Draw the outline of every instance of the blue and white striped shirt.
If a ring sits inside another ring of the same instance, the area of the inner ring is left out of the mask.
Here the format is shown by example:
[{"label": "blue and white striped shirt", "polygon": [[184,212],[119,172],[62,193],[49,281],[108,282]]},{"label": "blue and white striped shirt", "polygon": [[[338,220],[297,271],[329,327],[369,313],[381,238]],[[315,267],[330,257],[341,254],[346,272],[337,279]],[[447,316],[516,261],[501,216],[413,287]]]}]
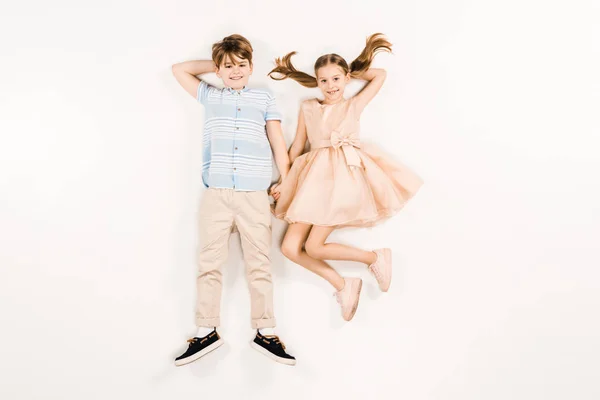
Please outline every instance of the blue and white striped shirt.
[{"label": "blue and white striped shirt", "polygon": [[272,177],[272,151],[266,133],[266,120],[281,120],[281,116],[277,110],[274,96],[266,90],[245,88],[238,91],[228,88],[219,89],[201,80],[197,93],[197,100],[205,106],[205,120],[203,138],[203,165],[202,177],[205,186],[213,188],[227,188],[243,191],[253,191],[266,190],[270,186]]}]

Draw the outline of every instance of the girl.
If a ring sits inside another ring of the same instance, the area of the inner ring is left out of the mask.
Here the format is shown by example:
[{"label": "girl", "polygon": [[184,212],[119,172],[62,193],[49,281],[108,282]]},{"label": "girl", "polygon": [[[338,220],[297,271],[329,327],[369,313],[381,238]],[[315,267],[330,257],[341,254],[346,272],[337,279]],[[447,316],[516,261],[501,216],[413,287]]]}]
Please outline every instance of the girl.
[{"label": "girl", "polygon": [[[381,290],[387,292],[391,281],[391,250],[386,248],[368,251],[336,243],[325,243],[332,231],[337,228],[371,226],[398,212],[422,185],[421,180],[407,168],[390,159],[375,148],[368,147],[359,141],[359,118],[364,108],[380,90],[386,77],[386,70],[369,68],[376,53],[382,51],[391,52],[391,45],[381,33],[369,36],[363,52],[349,65],[338,54],[327,54],[318,58],[314,67],[315,77],[296,70],[291,61],[292,52],[275,61],[277,66],[268,74],[275,80],[292,79],[306,87],[318,87],[323,94],[324,100],[312,99],[302,102],[296,136],[289,151],[290,160],[293,164],[289,173],[280,185],[273,186],[271,193],[276,201],[274,212],[277,217],[290,223],[282,244],[282,253],[288,258],[327,280],[336,290],[335,294],[345,320],[351,320],[357,308],[362,284],[359,278],[343,278],[323,260],[346,260],[364,263],[376,279]],[[363,79],[368,83],[358,94],[348,99],[343,98],[345,87],[351,78]],[[307,139],[310,143],[311,151],[302,155]]]}]

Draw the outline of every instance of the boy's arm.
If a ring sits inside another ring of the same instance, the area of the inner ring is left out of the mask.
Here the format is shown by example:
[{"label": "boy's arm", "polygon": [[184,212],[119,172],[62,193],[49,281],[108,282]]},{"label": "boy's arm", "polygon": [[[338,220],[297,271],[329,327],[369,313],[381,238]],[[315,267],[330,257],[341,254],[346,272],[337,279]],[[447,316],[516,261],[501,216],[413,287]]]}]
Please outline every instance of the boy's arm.
[{"label": "boy's arm", "polygon": [[268,120],[266,123],[266,129],[268,138],[274,155],[274,159],[281,176],[281,180],[285,179],[289,171],[290,166],[290,162],[285,141],[283,135],[281,127],[281,122],[278,120]]},{"label": "boy's arm", "polygon": [[201,80],[195,76],[202,74],[216,71],[215,63],[211,60],[203,60],[199,61],[188,61],[172,65],[172,71],[179,84],[191,95],[195,98],[197,97],[198,86]]}]

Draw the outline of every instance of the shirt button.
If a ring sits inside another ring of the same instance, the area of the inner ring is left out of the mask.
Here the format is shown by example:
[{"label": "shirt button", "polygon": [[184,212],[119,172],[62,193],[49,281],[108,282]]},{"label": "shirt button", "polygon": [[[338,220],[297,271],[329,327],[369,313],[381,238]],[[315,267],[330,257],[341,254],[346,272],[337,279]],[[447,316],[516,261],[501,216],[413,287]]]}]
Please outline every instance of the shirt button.
[{"label": "shirt button", "polygon": [[241,111],[241,108],[236,109],[239,111]]},{"label": "shirt button", "polygon": [[238,150],[238,147],[235,147],[235,150]]},{"label": "shirt button", "polygon": [[239,130],[239,127],[236,127],[236,130]]},{"label": "shirt button", "polygon": [[234,166],[233,170],[235,171],[236,169]]}]

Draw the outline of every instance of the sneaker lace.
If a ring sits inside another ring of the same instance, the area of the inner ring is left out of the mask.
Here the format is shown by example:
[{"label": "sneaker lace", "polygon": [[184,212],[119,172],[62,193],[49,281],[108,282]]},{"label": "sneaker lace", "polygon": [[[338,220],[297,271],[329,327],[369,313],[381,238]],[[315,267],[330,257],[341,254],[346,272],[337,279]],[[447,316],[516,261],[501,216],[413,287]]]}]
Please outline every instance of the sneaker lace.
[{"label": "sneaker lace", "polygon": [[374,265],[376,264],[373,264],[369,266],[368,269],[375,277],[378,281],[382,280],[383,276],[382,278],[381,270]]},{"label": "sneaker lace", "polygon": [[341,294],[340,292],[334,292],[333,295],[336,299],[336,300],[338,303],[338,304],[342,305],[342,301]]},{"label": "sneaker lace", "polygon": [[188,339],[187,342],[190,343],[190,346],[195,343],[199,340],[198,338],[194,337],[195,338]]},{"label": "sneaker lace", "polygon": [[271,339],[274,343],[283,346],[281,347],[285,350],[286,348],[283,342],[282,343],[278,336],[274,335],[269,335],[264,337]]}]

